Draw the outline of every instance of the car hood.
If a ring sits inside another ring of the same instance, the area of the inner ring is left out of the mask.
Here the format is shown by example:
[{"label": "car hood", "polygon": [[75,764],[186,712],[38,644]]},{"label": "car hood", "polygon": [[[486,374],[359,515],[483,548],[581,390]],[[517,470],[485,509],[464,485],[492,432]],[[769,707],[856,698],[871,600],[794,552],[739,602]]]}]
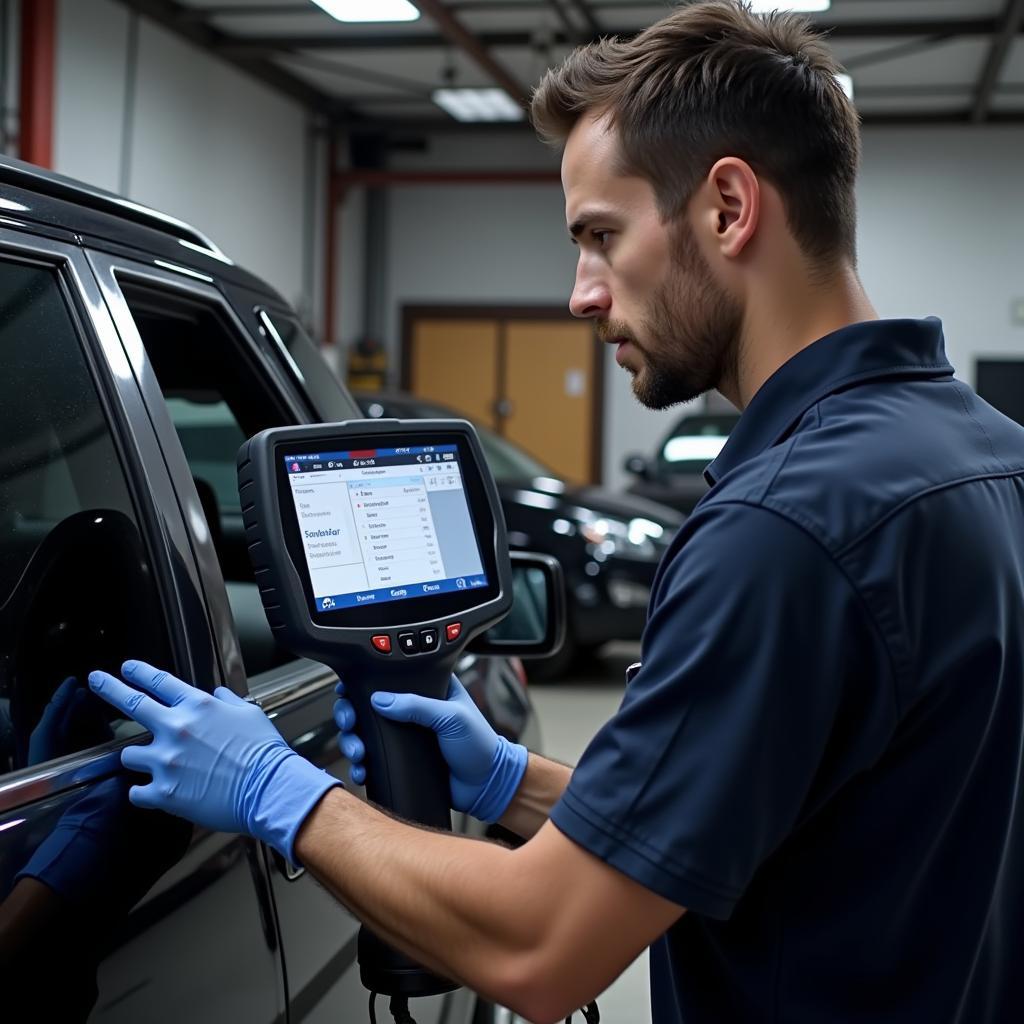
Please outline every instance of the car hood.
[{"label": "car hood", "polygon": [[621,494],[598,486],[576,486],[564,483],[564,490],[558,491],[547,482],[539,487],[532,479],[506,480],[499,482],[499,491],[515,500],[514,491],[521,491],[545,496],[556,500],[558,506],[586,508],[600,515],[628,520],[639,517],[648,519],[670,530],[676,530],[686,518],[671,507],[633,495]]}]

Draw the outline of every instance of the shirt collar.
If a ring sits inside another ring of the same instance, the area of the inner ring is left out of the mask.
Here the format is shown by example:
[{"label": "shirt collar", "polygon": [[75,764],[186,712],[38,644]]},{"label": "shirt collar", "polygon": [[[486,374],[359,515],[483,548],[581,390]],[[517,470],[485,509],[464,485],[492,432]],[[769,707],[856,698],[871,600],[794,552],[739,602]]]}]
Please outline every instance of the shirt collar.
[{"label": "shirt collar", "polygon": [[915,378],[951,376],[954,372],[945,355],[941,321],[935,317],[920,320],[910,319],[868,321],[850,325],[823,337],[789,359],[759,389],[743,413],[718,456],[705,470],[705,478],[711,486],[736,467],[780,442],[811,406],[839,389],[884,377]]}]

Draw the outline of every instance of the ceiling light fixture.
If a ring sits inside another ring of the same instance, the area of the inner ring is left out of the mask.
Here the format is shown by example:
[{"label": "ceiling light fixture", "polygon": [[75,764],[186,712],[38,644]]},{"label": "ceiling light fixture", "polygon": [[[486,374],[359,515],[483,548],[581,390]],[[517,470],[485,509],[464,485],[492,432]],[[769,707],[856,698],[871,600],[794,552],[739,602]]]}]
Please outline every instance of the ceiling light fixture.
[{"label": "ceiling light fixture", "polygon": [[524,110],[504,90],[497,88],[441,88],[433,91],[432,96],[433,101],[458,121],[471,122],[479,122],[518,121],[524,118]]},{"label": "ceiling light fixture", "polygon": [[314,3],[332,17],[342,22],[405,22],[417,20],[420,16],[420,11],[408,0],[313,0]]},{"label": "ceiling light fixture", "polygon": [[854,100],[854,86],[852,76],[846,73],[838,73],[835,77],[846,96],[852,101]]},{"label": "ceiling light fixture", "polygon": [[806,13],[817,13],[829,10],[832,0],[751,0],[751,8],[754,13],[761,14],[779,11]]}]

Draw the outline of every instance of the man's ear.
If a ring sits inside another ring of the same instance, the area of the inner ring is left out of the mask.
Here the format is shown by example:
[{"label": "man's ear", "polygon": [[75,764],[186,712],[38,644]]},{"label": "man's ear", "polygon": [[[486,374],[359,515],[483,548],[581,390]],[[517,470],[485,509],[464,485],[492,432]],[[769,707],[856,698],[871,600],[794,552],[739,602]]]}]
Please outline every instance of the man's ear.
[{"label": "man's ear", "polygon": [[708,203],[706,224],[712,228],[712,236],[722,256],[733,260],[742,253],[755,233],[760,219],[761,205],[760,185],[756,175],[748,163],[736,157],[721,158],[712,168],[704,182]]}]

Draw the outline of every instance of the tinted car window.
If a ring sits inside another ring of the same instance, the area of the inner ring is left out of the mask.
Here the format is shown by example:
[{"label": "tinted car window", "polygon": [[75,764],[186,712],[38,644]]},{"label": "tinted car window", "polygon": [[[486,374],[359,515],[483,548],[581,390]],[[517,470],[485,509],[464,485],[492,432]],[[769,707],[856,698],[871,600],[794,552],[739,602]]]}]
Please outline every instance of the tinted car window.
[{"label": "tinted car window", "polygon": [[311,398],[319,417],[329,421],[340,421],[359,417],[358,410],[343,391],[312,340],[295,318],[277,312],[261,309],[258,313],[260,324],[284,364],[303,386]]},{"label": "tinted car window", "polygon": [[223,574],[247,674],[253,676],[294,660],[294,656],[277,646],[265,618],[253,574],[237,493],[236,454],[244,439],[268,427],[281,426],[295,421],[254,363],[250,342],[240,336],[218,304],[125,281],[120,284],[164,397],[187,460]]},{"label": "tinted car window", "polygon": [[[495,478],[500,482],[530,479],[538,477],[557,478],[555,473],[526,452],[484,426],[474,423],[488,465]],[[362,396],[358,400],[365,414],[371,418],[391,417],[398,418],[462,418],[459,414],[447,408],[406,398],[396,403],[387,400]]]},{"label": "tinted car window", "polygon": [[[0,379],[0,630],[0,772],[24,768],[112,739],[118,720],[84,688],[88,671],[99,667],[114,672],[127,656],[169,663],[170,656],[162,611],[125,476],[56,273],[38,266],[0,260],[0,356],[5,372]],[[61,706],[42,721],[51,698]],[[121,731],[135,730],[126,722]]]},{"label": "tinted car window", "polygon": [[699,475],[719,454],[738,418],[736,415],[724,415],[686,416],[665,440],[658,453],[659,472],[666,475]]}]

